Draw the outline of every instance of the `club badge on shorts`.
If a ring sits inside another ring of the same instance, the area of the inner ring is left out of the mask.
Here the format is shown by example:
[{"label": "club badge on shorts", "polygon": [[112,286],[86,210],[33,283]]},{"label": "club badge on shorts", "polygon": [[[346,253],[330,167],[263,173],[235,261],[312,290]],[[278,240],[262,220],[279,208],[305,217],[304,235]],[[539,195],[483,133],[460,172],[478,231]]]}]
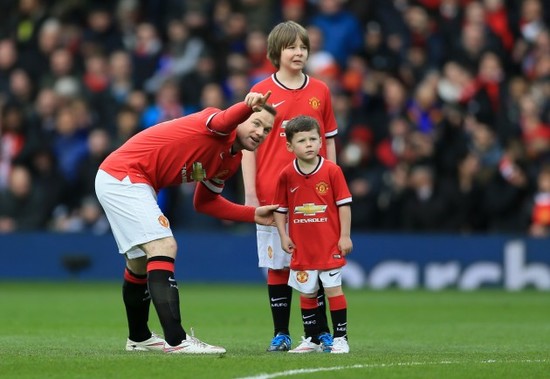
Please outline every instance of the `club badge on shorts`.
[{"label": "club badge on shorts", "polygon": [[307,282],[309,277],[309,274],[305,271],[299,271],[297,272],[296,273],[296,280],[300,283],[302,284]]},{"label": "club badge on shorts", "polygon": [[166,228],[168,228],[170,224],[169,225],[169,221],[167,217],[163,215],[161,215],[158,217],[158,221],[160,225]]}]

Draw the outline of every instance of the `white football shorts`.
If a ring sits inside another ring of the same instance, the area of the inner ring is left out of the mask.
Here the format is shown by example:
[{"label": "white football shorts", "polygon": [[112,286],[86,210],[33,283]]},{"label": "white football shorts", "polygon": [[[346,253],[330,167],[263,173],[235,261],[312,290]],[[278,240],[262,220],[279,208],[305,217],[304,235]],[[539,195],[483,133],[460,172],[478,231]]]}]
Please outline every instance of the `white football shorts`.
[{"label": "white football shorts", "polygon": [[319,288],[319,278],[321,281],[324,288],[328,288],[341,286],[342,282],[342,267],[329,270],[290,270],[288,285],[301,293],[308,294],[312,294],[317,292]]},{"label": "white football shorts", "polygon": [[273,226],[267,226],[256,224],[257,238],[258,267],[273,269],[281,269],[288,268],[290,264],[291,256],[282,249],[279,234],[277,228]]},{"label": "white football shorts", "polygon": [[129,259],[141,257],[147,255],[138,246],[144,243],[163,238],[173,236],[168,220],[163,214],[157,203],[157,194],[151,186],[143,183],[132,183],[128,177],[120,181],[102,170],[99,170],[96,176],[95,185],[96,193],[108,219],[120,254],[126,254]]}]

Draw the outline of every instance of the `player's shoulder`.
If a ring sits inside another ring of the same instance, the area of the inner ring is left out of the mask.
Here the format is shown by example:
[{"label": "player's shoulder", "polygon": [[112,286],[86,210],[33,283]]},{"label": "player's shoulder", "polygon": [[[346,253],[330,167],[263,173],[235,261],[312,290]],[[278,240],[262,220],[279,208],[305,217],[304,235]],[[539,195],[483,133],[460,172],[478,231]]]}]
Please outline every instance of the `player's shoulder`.
[{"label": "player's shoulder", "polygon": [[325,158],[323,160],[323,164],[324,168],[330,172],[343,172],[342,169],[337,163]]},{"label": "player's shoulder", "polygon": [[274,86],[274,82],[272,78],[272,75],[269,75],[269,76],[254,84],[251,88],[251,92],[262,92],[268,89],[270,89]]},{"label": "player's shoulder", "polygon": [[322,88],[328,90],[328,88],[327,84],[323,81],[314,77],[308,75],[308,86],[319,88]]}]

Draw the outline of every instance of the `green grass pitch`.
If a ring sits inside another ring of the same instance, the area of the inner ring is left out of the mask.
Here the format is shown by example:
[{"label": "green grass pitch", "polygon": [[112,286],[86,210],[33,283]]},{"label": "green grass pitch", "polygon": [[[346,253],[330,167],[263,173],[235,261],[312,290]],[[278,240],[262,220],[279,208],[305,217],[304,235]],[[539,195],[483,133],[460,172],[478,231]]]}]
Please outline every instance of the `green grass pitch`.
[{"label": "green grass pitch", "polygon": [[[472,292],[445,291],[439,292],[390,290],[378,291],[346,289],[351,353],[347,355],[313,354],[296,356],[284,353],[266,353],[265,349],[271,337],[271,318],[268,307],[265,287],[261,285],[208,285],[190,284],[180,281],[180,292],[184,325],[188,331],[193,326],[197,337],[207,342],[224,346],[229,352],[224,356],[189,356],[125,352],[124,348],[127,331],[119,284],[70,282],[54,283],[31,282],[23,283],[0,282],[0,378],[256,378],[512,378],[550,378],[550,293],[527,291],[513,293],[496,290],[484,290]],[[302,334],[298,298],[294,293],[291,330],[295,346]],[[152,330],[162,332],[153,309],[149,318]]]}]

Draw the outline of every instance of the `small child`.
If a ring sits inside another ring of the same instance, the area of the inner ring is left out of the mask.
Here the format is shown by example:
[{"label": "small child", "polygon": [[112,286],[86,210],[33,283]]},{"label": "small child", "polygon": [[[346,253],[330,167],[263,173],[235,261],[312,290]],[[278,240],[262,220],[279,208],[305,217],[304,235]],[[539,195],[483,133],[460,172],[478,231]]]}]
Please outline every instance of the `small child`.
[{"label": "small child", "polygon": [[[351,207],[352,198],[340,166],[318,155],[322,144],[319,124],[314,118],[307,116],[297,116],[289,121],[285,129],[288,150],[297,157],[281,171],[278,182],[275,201],[279,206],[274,215],[282,246],[285,251],[291,255],[289,285],[300,292],[300,303],[305,336],[299,346],[288,352],[295,353],[325,352],[336,353],[349,353],[347,337],[347,302],[341,286],[342,267],[346,264],[345,256],[352,251],[352,242],[350,237]],[[333,336],[326,332],[322,333],[319,326],[318,315],[317,293],[320,279],[328,298],[333,328]],[[288,213],[288,234],[286,228],[286,217]]]}]

